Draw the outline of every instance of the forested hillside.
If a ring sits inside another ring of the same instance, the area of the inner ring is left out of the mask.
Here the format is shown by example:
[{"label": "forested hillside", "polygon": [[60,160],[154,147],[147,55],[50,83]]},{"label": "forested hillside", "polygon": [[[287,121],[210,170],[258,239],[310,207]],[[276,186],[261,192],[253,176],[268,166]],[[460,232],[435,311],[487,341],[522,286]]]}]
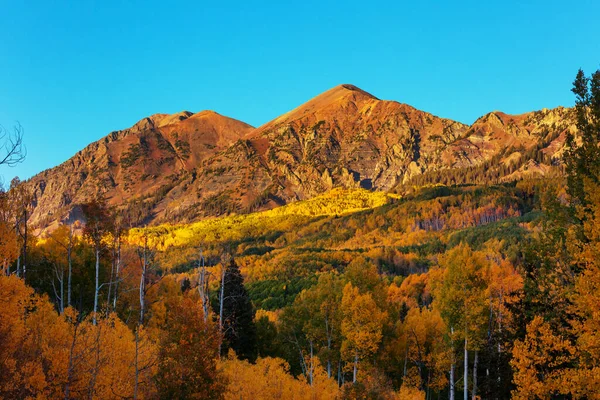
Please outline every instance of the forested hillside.
[{"label": "forested hillside", "polygon": [[[16,181],[0,198],[1,271],[0,280],[0,398],[185,399],[501,399],[600,399],[600,390],[600,132],[600,70],[587,78],[581,70],[574,81],[575,108],[540,112],[518,117],[497,113],[487,114],[470,127],[440,119],[420,123],[429,128],[429,146],[433,146],[435,125],[454,138],[436,152],[423,141],[418,160],[407,161],[402,179],[390,178],[391,168],[372,176],[366,158],[353,160],[353,172],[364,168],[353,185],[342,185],[343,170],[327,175],[300,162],[304,175],[287,170],[305,149],[311,148],[310,159],[326,164],[341,144],[361,147],[373,142],[344,138],[345,126],[356,119],[319,123],[312,133],[337,139],[317,148],[290,145],[282,139],[300,130],[298,121],[312,121],[332,111],[362,104],[362,117],[371,122],[384,112],[404,113],[407,121],[427,117],[398,103],[382,102],[356,88],[338,88],[250,133],[246,143],[258,158],[237,158],[234,145],[220,155],[207,156],[206,165],[216,168],[235,157],[238,167],[255,177],[280,177],[282,185],[262,197],[265,203],[285,193],[296,201],[270,210],[262,203],[238,212],[184,222],[132,227],[130,213],[100,197],[78,204],[78,218],[68,218],[42,234],[34,233],[29,216],[36,210],[36,197],[29,184]],[[310,192],[305,183],[316,176],[324,185]],[[218,197],[208,207],[225,207],[228,202]],[[491,146],[498,141],[510,141],[510,146]],[[293,192],[303,187],[311,196]],[[397,161],[402,158],[387,158],[390,167]]]}]

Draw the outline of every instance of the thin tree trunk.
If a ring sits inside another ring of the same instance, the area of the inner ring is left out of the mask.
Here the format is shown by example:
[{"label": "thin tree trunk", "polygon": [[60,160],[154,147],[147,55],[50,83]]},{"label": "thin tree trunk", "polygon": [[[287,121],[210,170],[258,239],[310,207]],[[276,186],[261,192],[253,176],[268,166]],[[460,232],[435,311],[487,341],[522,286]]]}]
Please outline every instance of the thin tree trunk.
[{"label": "thin tree trunk", "polygon": [[313,384],[314,363],[313,357],[314,357],[313,347],[313,343],[312,340],[309,340],[310,350],[310,364],[308,373],[309,377],[309,383],[311,387]]},{"label": "thin tree trunk", "polygon": [[454,360],[455,354],[454,342],[453,340],[454,330],[452,326],[451,328],[451,332],[452,352],[452,361],[450,373],[450,383],[449,381],[450,388],[449,399],[451,400],[455,400],[455,358]]},{"label": "thin tree trunk", "polygon": [[24,234],[23,255],[23,278],[25,279],[26,274],[27,256],[27,246],[28,228],[27,219],[28,221],[27,212],[27,208],[25,208],[24,213]]},{"label": "thin tree trunk", "polygon": [[107,312],[110,308],[113,289],[113,286],[115,282],[115,275],[116,253],[116,245],[113,243],[112,255],[111,264],[110,281],[109,281],[107,297],[106,302],[106,306]]},{"label": "thin tree trunk", "polygon": [[223,316],[224,294],[224,287],[225,281],[226,267],[224,264],[222,268],[221,279],[220,295],[219,304],[220,302],[219,311],[219,331],[221,335],[221,340],[219,344],[219,355],[221,355],[223,338]]},{"label": "thin tree trunk", "polygon": [[135,332],[135,358],[134,362],[135,366],[135,375],[134,394],[133,396],[134,400],[137,400],[138,396],[139,376],[138,355],[139,357],[139,332],[140,326],[138,326]]},{"label": "thin tree trunk", "polygon": [[[20,269],[21,261],[21,249],[19,249],[19,254],[17,258],[16,271],[17,278],[18,277],[20,277],[21,273]],[[17,237],[21,236],[19,226],[19,219],[20,218],[16,217],[15,228],[15,232]]]},{"label": "thin tree trunk", "polygon": [[65,305],[64,298],[65,300],[64,291],[64,268],[65,267],[61,266],[60,277],[60,314],[64,313]]},{"label": "thin tree trunk", "polygon": [[99,295],[99,279],[100,259],[99,248],[96,248],[95,254],[96,258],[95,267],[95,293],[94,298],[93,321],[93,325],[97,324],[98,299]]},{"label": "thin tree trunk", "polygon": [[200,270],[198,284],[198,291],[201,299],[203,312],[203,317],[205,324],[208,321],[209,307],[208,278],[205,264],[205,260],[203,256],[202,251],[200,251],[200,260],[199,258]]},{"label": "thin tree trunk", "polygon": [[139,296],[140,303],[140,307],[139,326],[143,325],[144,321],[145,311],[145,287],[147,267],[147,250],[145,242],[144,245],[142,259],[142,271],[140,279]]},{"label": "thin tree trunk", "polygon": [[330,330],[329,325],[329,321],[327,317],[325,317],[325,323],[327,338],[327,372],[328,378],[331,378],[331,359],[330,361],[331,353],[332,333]]},{"label": "thin tree trunk", "polygon": [[478,352],[479,351],[475,350],[474,355],[473,376],[472,398],[472,400],[476,400],[477,392],[477,382],[478,362]]},{"label": "thin tree trunk", "polygon": [[455,380],[454,373],[455,375],[455,367],[454,360],[451,365],[450,374],[450,380],[449,384],[450,386],[449,399],[451,400],[455,400],[455,388],[454,384]]},{"label": "thin tree trunk", "polygon": [[140,370],[139,365],[139,331],[144,324],[145,310],[145,287],[148,264],[148,255],[147,238],[144,236],[144,245],[142,251],[142,268],[140,280],[139,296],[140,304],[140,312],[138,325],[135,331],[135,358],[134,362],[135,366],[135,376],[134,395],[134,399],[138,399],[139,381]]},{"label": "thin tree trunk", "polygon": [[[501,344],[502,332],[502,309],[503,308],[499,307],[498,318],[498,332],[499,334],[497,346],[498,355],[497,370],[497,378],[498,388],[502,387],[502,379],[500,371],[501,361],[500,363],[501,358],[502,348]],[[500,293],[500,304],[503,304],[503,287]]]},{"label": "thin tree trunk", "polygon": [[[299,357],[301,369],[302,374],[306,377],[308,376],[308,368],[303,351],[297,340],[298,339],[295,339],[295,343],[298,349],[299,353]],[[295,337],[295,332],[294,335]]]},{"label": "thin tree trunk", "polygon": [[102,325],[97,327],[97,331],[95,347],[95,360],[94,367],[92,371],[92,374],[88,388],[88,398],[93,399],[94,397],[95,387],[99,370],[100,362],[100,342]]},{"label": "thin tree trunk", "polygon": [[356,383],[357,378],[358,366],[358,354],[355,350],[354,366],[353,371],[353,383]]},{"label": "thin tree trunk", "polygon": [[431,378],[431,370],[429,370],[428,373],[427,385],[425,386],[427,387],[426,392],[426,400],[429,400],[431,397],[431,384],[430,386]]},{"label": "thin tree trunk", "polygon": [[113,310],[116,310],[118,296],[119,282],[120,277],[121,255],[121,246],[120,235],[118,240],[117,247],[117,253],[116,274],[116,279],[114,292],[113,303]]},{"label": "thin tree trunk", "polygon": [[468,360],[467,339],[465,335],[464,346],[464,391],[463,389],[464,396],[464,400],[468,400]]},{"label": "thin tree trunk", "polygon": [[69,360],[67,374],[67,381],[65,387],[64,400],[70,400],[70,387],[74,370],[74,354],[76,343],[77,336],[77,332],[80,325],[76,322],[74,327],[73,338],[70,348],[69,356]]},{"label": "thin tree trunk", "polygon": [[70,224],[69,241],[67,252],[68,268],[67,296],[67,306],[70,307],[71,305],[72,281],[72,252],[73,232],[73,228]]}]

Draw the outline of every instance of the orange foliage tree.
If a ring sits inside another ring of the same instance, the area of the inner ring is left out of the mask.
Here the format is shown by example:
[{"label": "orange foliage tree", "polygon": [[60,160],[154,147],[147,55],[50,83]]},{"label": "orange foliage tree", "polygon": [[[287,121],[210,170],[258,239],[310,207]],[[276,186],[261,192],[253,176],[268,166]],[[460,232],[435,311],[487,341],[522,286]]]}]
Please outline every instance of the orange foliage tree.
[{"label": "orange foliage tree", "polygon": [[225,382],[222,376],[217,370],[216,361],[218,354],[218,344],[221,339],[212,323],[205,323],[201,303],[197,300],[186,296],[173,299],[167,306],[161,333],[160,350],[156,379],[159,395],[163,398],[219,399],[223,397]]},{"label": "orange foliage tree", "polygon": [[319,364],[315,365],[312,385],[305,378],[296,379],[289,373],[289,366],[284,360],[277,358],[259,358],[254,365],[246,361],[236,359],[231,353],[228,358],[221,363],[223,371],[229,383],[225,395],[225,400],[252,399],[263,400],[272,399],[288,399],[325,400],[339,398],[340,394],[339,388],[334,380],[327,377],[325,370]]},{"label": "orange foliage tree", "polygon": [[[0,337],[0,394],[0,398],[85,398],[97,399],[127,397],[134,397],[134,376],[135,342],[132,332],[115,316],[99,319],[95,325],[90,317],[80,321],[74,309],[68,308],[60,316],[46,297],[38,295],[20,279],[14,276],[0,276]],[[155,397],[151,378],[153,370],[150,366],[145,372],[145,380],[138,393],[138,398]],[[147,357],[153,357],[150,350]],[[148,348],[153,349],[150,341]]]}]

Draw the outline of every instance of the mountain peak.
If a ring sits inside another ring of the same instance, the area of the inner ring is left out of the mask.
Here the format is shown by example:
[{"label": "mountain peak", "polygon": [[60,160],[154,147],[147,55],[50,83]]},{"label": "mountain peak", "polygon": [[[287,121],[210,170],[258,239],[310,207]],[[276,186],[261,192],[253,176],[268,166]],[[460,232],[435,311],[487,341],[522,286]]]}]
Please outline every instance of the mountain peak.
[{"label": "mountain peak", "polygon": [[326,115],[339,112],[350,104],[354,105],[371,103],[380,101],[378,98],[352,84],[340,84],[320,94],[292,110],[269,122],[258,129],[258,132],[262,131],[280,123],[297,119],[316,113]]},{"label": "mountain peak", "polygon": [[354,101],[359,100],[379,100],[378,98],[354,85],[350,84],[340,84],[324,92],[310,100],[307,104],[312,103],[319,103],[321,104],[338,102],[349,99]]},{"label": "mountain peak", "polygon": [[361,95],[366,96],[373,99],[379,100],[378,98],[356,86],[351,84],[340,84],[325,92],[322,95],[332,92],[343,94],[350,94],[347,92],[356,92],[360,94]]},{"label": "mountain peak", "polygon": [[178,123],[188,118],[194,114],[189,111],[183,111],[173,114],[166,114],[162,118],[154,120],[157,127],[161,127]]},{"label": "mountain peak", "polygon": [[134,124],[131,128],[132,130],[141,131],[148,130],[148,129],[164,127],[165,126],[175,124],[188,118],[194,114],[189,111],[181,111],[181,112],[172,114],[160,113],[153,114],[149,116],[143,118]]},{"label": "mountain peak", "polygon": [[210,119],[231,119],[231,118],[224,116],[213,110],[202,110],[190,116],[191,119],[201,118]]}]

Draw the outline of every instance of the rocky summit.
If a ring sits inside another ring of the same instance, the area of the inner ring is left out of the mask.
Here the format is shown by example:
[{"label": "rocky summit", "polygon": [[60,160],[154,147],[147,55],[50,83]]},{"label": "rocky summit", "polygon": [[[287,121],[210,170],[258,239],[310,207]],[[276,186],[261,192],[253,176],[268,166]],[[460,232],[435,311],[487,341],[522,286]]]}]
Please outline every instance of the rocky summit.
[{"label": "rocky summit", "polygon": [[573,110],[562,107],[516,115],[495,111],[481,117],[470,126],[421,111],[409,105],[380,99],[352,85],[346,84],[334,87],[291,111],[257,128],[211,111],[156,114],[143,119],[128,129],[113,132],[82,150],[63,164],[34,176],[26,183],[34,195],[34,208],[29,222],[38,229],[50,229],[66,219],[79,217],[79,205],[95,198],[103,198],[126,216],[132,225],[191,221],[211,216],[268,209],[297,200],[307,199],[336,187],[359,187],[380,191],[403,191],[415,181],[434,183],[443,176],[460,175],[462,180],[452,178],[451,183],[467,183],[478,176],[477,168],[488,174],[493,170],[496,181],[516,180],[537,174],[547,174],[560,165],[567,132],[576,132]]}]

